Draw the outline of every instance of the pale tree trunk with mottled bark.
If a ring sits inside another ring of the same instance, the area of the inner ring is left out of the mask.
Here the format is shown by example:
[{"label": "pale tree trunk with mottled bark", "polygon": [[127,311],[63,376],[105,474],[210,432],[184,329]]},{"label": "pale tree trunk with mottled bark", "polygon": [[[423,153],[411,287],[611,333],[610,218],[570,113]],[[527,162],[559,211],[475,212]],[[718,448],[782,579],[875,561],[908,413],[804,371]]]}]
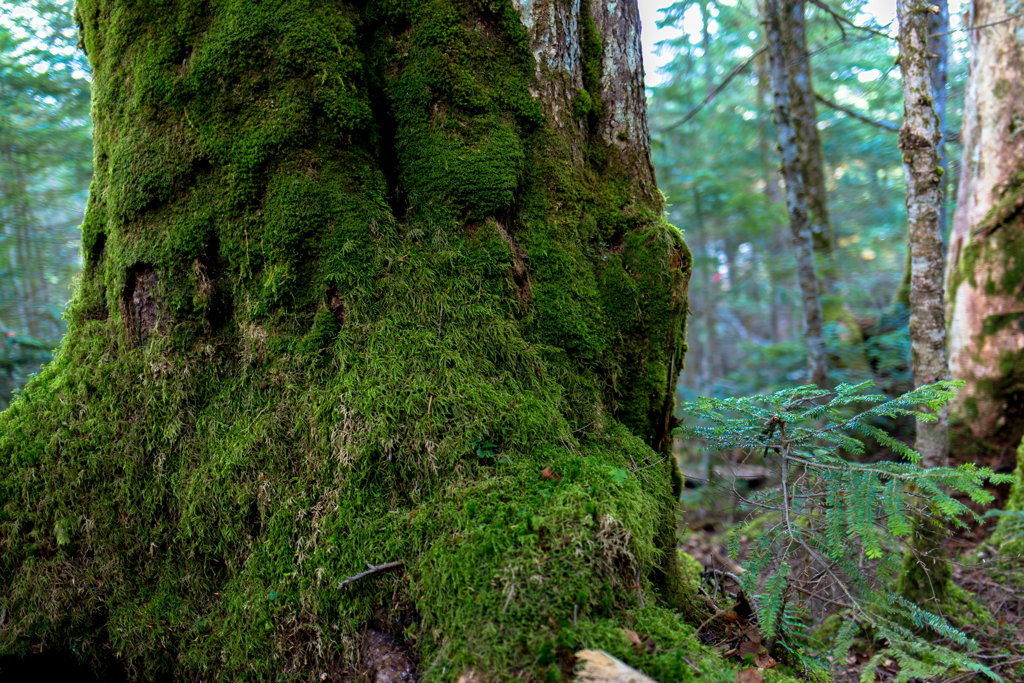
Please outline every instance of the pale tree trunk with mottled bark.
[{"label": "pale tree trunk with mottled bark", "polygon": [[811,221],[808,211],[806,186],[793,122],[787,68],[787,53],[782,30],[784,7],[783,0],[764,0],[763,5],[768,48],[770,80],[772,85],[775,119],[782,162],[782,173],[786,187],[786,199],[797,266],[797,272],[801,293],[810,381],[820,387],[827,388],[827,362],[819,286],[815,267]]},{"label": "pale tree trunk with mottled bark", "polygon": [[1010,16],[1006,3],[989,0],[978,0],[973,4],[972,25],[983,26],[970,32],[972,50],[962,134],[963,154],[958,200],[949,247],[947,311],[950,319],[949,342],[951,376],[966,382],[953,405],[953,419],[967,426],[979,440],[1006,445],[1018,442],[1024,429],[1024,207],[1024,66],[1022,54],[1023,18]]},{"label": "pale tree trunk with mottled bark", "polygon": [[[941,177],[938,150],[940,139],[938,121],[934,108],[935,98],[932,85],[929,46],[931,6],[919,0],[900,0],[897,6],[900,25],[900,64],[903,81],[904,107],[904,122],[900,132],[899,144],[903,157],[907,192],[908,236],[911,256],[910,327],[912,350],[912,368],[915,386],[930,384],[949,378],[945,346],[946,338],[943,303],[943,251],[940,231]],[[916,447],[927,467],[945,465],[948,453],[948,411],[943,409],[935,422],[917,421]]]},{"label": "pale tree trunk with mottled bark", "polygon": [[[940,230],[941,194],[941,168],[939,162],[940,135],[930,63],[929,38],[933,6],[920,0],[898,0],[900,58],[904,100],[904,122],[899,134],[899,145],[902,152],[907,190],[908,238],[911,262],[910,301],[910,324],[912,370],[916,387],[949,379],[945,346],[946,336],[943,305],[943,250]],[[916,521],[897,588],[904,597],[933,610],[946,599],[951,572],[941,532],[922,514]],[[940,467],[948,464],[948,408],[943,407],[933,422],[917,419],[915,448],[920,453],[922,467]]]}]

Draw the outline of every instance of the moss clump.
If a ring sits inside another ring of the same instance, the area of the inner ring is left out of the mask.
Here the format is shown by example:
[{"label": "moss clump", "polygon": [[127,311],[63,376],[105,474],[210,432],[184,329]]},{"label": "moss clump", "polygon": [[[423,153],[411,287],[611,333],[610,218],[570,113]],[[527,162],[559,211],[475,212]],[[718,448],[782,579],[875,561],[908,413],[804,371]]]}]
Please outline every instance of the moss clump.
[{"label": "moss clump", "polygon": [[[729,668],[695,643],[675,612],[687,595],[674,546],[679,474],[666,454],[675,375],[682,367],[689,254],[678,230],[660,220],[661,200],[637,193],[630,171],[614,161],[576,158],[529,92],[536,76],[525,33],[512,4],[441,0],[379,0],[358,6],[314,2],[130,3],[82,0],[77,9],[93,68],[96,172],[83,229],[85,268],[62,348],[0,421],[0,654],[22,654],[35,644],[70,648],[93,662],[111,652],[134,678],[195,677],[241,680],[295,680],[358,661],[359,636],[368,625],[389,630],[414,653],[425,680],[454,680],[467,668],[535,680],[566,675],[566,651],[603,646],[666,682],[694,678],[688,657],[712,673]],[[657,640],[655,653],[629,654],[618,631],[631,623]],[[367,565],[401,559],[403,569],[340,585]],[[600,41],[589,22],[587,69],[600,62]]]}]

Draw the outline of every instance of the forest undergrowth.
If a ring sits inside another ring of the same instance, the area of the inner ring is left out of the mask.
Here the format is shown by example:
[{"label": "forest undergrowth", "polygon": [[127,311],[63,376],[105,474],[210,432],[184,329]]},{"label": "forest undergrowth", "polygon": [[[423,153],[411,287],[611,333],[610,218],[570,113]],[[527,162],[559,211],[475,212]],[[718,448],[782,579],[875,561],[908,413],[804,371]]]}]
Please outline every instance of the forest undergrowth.
[{"label": "forest undergrowth", "polygon": [[[790,522],[764,503],[783,492],[783,477],[806,488],[806,471],[797,476],[778,467],[779,455],[752,442],[771,434],[741,433],[724,416],[731,410],[749,408],[750,399],[702,400],[701,408],[723,410],[717,433],[707,418],[683,430],[690,439],[676,441],[676,454],[687,483],[681,498],[679,538],[681,556],[698,571],[697,597],[714,616],[703,624],[698,637],[725,657],[767,669],[780,664],[808,679],[840,683],[926,681],[937,683],[1024,679],[1024,559],[1016,540],[1024,531],[1024,514],[1019,509],[1020,479],[1004,473],[1013,462],[1013,449],[993,449],[987,462],[953,448],[949,472],[986,472],[991,476],[974,490],[939,489],[949,493],[946,522],[941,528],[946,561],[951,570],[943,601],[924,600],[920,607],[936,617],[908,614],[896,618],[896,630],[927,645],[908,661],[883,631],[862,618],[847,599],[859,590],[895,591],[905,543],[918,528],[904,529],[894,515],[878,515],[874,529],[847,530],[840,542],[845,554],[811,568],[810,552],[765,560],[769,540]],[[878,440],[868,439],[865,448],[838,449],[852,468],[911,467],[899,461],[913,460],[911,423],[907,414],[875,420],[866,431],[881,429]],[[848,499],[867,497],[879,508],[887,506],[885,496],[876,498],[854,484]],[[809,449],[818,457],[827,456],[826,444],[818,437]],[[864,407],[857,403],[827,423],[841,422]],[[962,656],[974,663],[968,668],[942,660],[946,656]],[[894,534],[887,540],[865,538],[887,526]],[[814,530],[813,512],[798,531],[797,536]],[[819,414],[811,433],[829,430]],[[835,501],[828,498],[820,519],[832,514]],[[697,413],[696,404],[685,404],[683,412]],[[736,447],[718,448],[727,439]],[[828,563],[837,574],[830,581]],[[762,425],[773,419],[765,412]],[[849,515],[844,522],[859,524]],[[795,485],[787,493],[795,499]]]}]

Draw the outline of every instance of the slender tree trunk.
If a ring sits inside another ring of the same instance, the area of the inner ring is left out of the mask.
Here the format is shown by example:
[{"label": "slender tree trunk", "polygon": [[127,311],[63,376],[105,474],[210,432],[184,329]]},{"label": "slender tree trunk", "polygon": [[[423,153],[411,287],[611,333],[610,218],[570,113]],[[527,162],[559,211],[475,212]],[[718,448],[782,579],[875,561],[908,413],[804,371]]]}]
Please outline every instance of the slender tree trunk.
[{"label": "slender tree trunk", "polygon": [[1024,432],[1024,222],[1020,208],[1024,205],[1024,143],[1020,104],[1024,96],[1024,64],[1017,37],[1024,29],[1024,19],[1012,17],[1005,4],[984,0],[973,3],[972,24],[995,24],[971,33],[971,61],[962,132],[963,152],[958,201],[949,247],[947,313],[950,319],[950,364],[953,377],[966,382],[953,406],[954,419],[965,424],[976,438],[1005,445],[1017,443]]},{"label": "slender tree trunk", "polygon": [[[903,155],[907,192],[907,205],[912,272],[910,289],[912,362],[915,387],[949,378],[945,346],[946,337],[943,303],[943,251],[940,231],[941,183],[939,152],[940,135],[929,61],[930,5],[919,0],[899,0],[897,7],[900,24],[900,65],[903,79],[904,117],[899,143]],[[946,464],[948,453],[948,411],[943,409],[935,422],[917,421],[916,446],[927,468]]]},{"label": "slender tree trunk", "polygon": [[807,206],[805,184],[797,147],[796,134],[792,120],[786,64],[786,49],[781,28],[783,17],[782,0],[764,0],[764,8],[776,126],[778,132],[783,175],[786,185],[786,195],[800,286],[804,320],[804,332],[807,346],[810,381],[823,389],[827,384],[827,365],[820,295],[814,260],[812,231]]},{"label": "slender tree trunk", "polygon": [[948,63],[950,44],[950,25],[948,0],[938,0],[932,5],[938,8],[939,12],[930,14],[929,52],[932,56],[930,61],[932,86],[935,99],[934,107],[938,122],[940,140],[937,151],[939,158],[939,166],[942,170],[939,189],[941,193],[939,225],[941,235],[945,235],[948,222],[947,217],[949,177],[949,167],[945,149],[947,138],[947,103]]},{"label": "slender tree trunk", "polygon": [[82,229],[84,269],[60,352],[0,420],[0,655],[69,648],[92,662],[115,656],[132,678],[268,681],[376,678],[361,642],[385,642],[411,681],[562,677],[552,646],[572,623],[582,645],[595,646],[632,605],[647,605],[635,628],[674,623],[687,602],[676,563],[676,516],[681,480],[669,452],[675,379],[682,362],[690,255],[677,229],[664,222],[650,157],[636,2],[540,4],[439,0],[351,3],[238,0],[206,3],[79,0],[77,12],[92,67],[95,173]]},{"label": "slender tree trunk", "polygon": [[810,57],[806,42],[805,0],[785,0],[782,26],[787,58],[786,67],[790,92],[793,125],[796,135],[798,153],[805,183],[815,261],[821,295],[835,294],[838,269],[834,253],[834,234],[828,210],[822,144],[817,125],[816,107],[811,74]]},{"label": "slender tree trunk", "polygon": [[697,230],[700,235],[698,254],[700,261],[698,268],[701,275],[703,325],[704,333],[700,360],[704,385],[701,389],[701,393],[708,396],[713,396],[716,383],[720,376],[718,359],[720,354],[717,332],[717,287],[713,279],[716,270],[709,254],[711,241],[709,239],[699,192],[695,187],[693,193],[695,214],[697,219]]},{"label": "slender tree trunk", "polygon": [[[772,106],[766,102],[771,95],[770,70],[766,51],[762,51],[756,56],[758,124],[758,145],[760,165],[764,173],[765,197],[772,204],[784,202],[784,198],[779,188],[778,164],[771,151],[770,117]],[[770,327],[769,338],[773,344],[783,341],[788,335],[788,327],[783,324],[788,318],[788,302],[784,300],[783,289],[771,265],[775,259],[760,259],[765,266],[766,276],[769,282],[770,310]],[[777,243],[782,231],[775,228],[772,232]],[[779,251],[787,247],[784,243]]]},{"label": "slender tree trunk", "polygon": [[[898,0],[900,63],[903,81],[904,120],[899,139],[905,170],[911,263],[910,302],[910,328],[913,374],[916,387],[949,378],[945,347],[946,336],[943,306],[943,252],[940,228],[941,203],[940,130],[936,112],[929,47],[932,5],[921,0]],[[927,607],[943,603],[947,595],[951,570],[947,560],[942,532],[923,515],[916,520],[916,529],[906,556],[898,588],[902,596]],[[924,468],[948,465],[948,409],[943,407],[934,423],[917,419],[915,448],[921,455]]]}]

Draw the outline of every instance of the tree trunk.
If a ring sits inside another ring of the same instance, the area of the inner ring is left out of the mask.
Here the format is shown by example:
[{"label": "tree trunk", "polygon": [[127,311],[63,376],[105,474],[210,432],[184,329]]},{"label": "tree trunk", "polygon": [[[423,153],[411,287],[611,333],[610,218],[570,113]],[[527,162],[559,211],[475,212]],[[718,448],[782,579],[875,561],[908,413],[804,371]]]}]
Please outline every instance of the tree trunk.
[{"label": "tree trunk", "polygon": [[[907,205],[911,259],[910,309],[910,332],[912,348],[912,369],[916,387],[949,378],[946,360],[943,300],[943,251],[939,223],[941,199],[938,148],[940,140],[938,121],[935,111],[928,46],[931,6],[918,0],[900,0],[897,6],[900,24],[900,64],[903,80],[904,120],[899,143],[903,155],[907,192]],[[924,467],[945,466],[948,452],[947,412],[945,408],[934,422],[917,421],[916,449],[921,453]]]},{"label": "tree trunk", "polygon": [[827,371],[821,303],[814,261],[811,224],[809,219],[805,184],[797,147],[796,134],[792,120],[786,65],[786,49],[781,29],[783,8],[782,0],[764,0],[764,11],[776,123],[782,160],[782,173],[786,186],[786,195],[797,265],[804,317],[804,332],[807,345],[810,381],[823,389],[827,386]]},{"label": "tree trunk", "polygon": [[945,236],[947,225],[947,191],[949,186],[948,163],[945,150],[947,138],[947,104],[948,62],[950,46],[950,26],[948,0],[935,0],[934,5],[940,11],[931,14],[929,32],[930,74],[934,96],[934,107],[937,118],[940,138],[937,152],[939,157],[939,167],[942,169],[939,188],[941,193],[939,223],[940,234]]},{"label": "tree trunk", "polygon": [[1024,95],[1024,65],[1017,36],[1024,28],[1024,19],[1013,17],[1002,3],[977,0],[971,21],[974,25],[995,24],[972,32],[971,64],[962,135],[964,149],[958,201],[949,248],[948,313],[950,320],[950,366],[953,377],[967,382],[953,406],[954,418],[965,423],[977,438],[1014,445],[1024,433],[1024,216],[1024,141],[1019,103]]},{"label": "tree trunk", "polygon": [[[946,362],[943,302],[943,255],[940,221],[941,200],[939,154],[940,135],[938,117],[935,112],[929,49],[930,18],[933,6],[918,0],[898,0],[900,56],[904,101],[904,122],[899,134],[899,144],[903,157],[907,191],[908,239],[911,262],[911,276],[909,296],[912,373],[916,387],[950,378]],[[932,610],[946,600],[951,575],[942,534],[945,530],[936,528],[927,515],[918,516],[897,589],[904,597]],[[948,409],[943,407],[934,423],[917,419],[915,448],[921,455],[922,467],[936,467],[948,465]]]},{"label": "tree trunk", "polygon": [[834,253],[834,234],[828,210],[822,145],[817,126],[816,106],[811,74],[810,59],[806,43],[805,0],[785,0],[782,27],[787,59],[786,66],[791,100],[792,118],[796,136],[798,153],[805,183],[816,269],[821,295],[828,296],[835,294],[838,269]]},{"label": "tree trunk", "polygon": [[646,603],[643,619],[673,620],[685,594],[675,564],[679,476],[669,450],[675,379],[682,365],[689,253],[677,229],[664,222],[649,153],[637,7],[634,2],[552,5],[416,0],[349,5],[298,0],[194,3],[80,0],[77,10],[93,72],[95,174],[82,230],[84,269],[61,350],[0,421],[0,654],[23,653],[34,645],[117,659],[135,676],[234,680],[331,679],[366,674],[360,639],[385,631],[427,680],[452,680],[472,668],[494,678],[559,676],[564,647],[591,646],[621,653],[620,609]]}]

